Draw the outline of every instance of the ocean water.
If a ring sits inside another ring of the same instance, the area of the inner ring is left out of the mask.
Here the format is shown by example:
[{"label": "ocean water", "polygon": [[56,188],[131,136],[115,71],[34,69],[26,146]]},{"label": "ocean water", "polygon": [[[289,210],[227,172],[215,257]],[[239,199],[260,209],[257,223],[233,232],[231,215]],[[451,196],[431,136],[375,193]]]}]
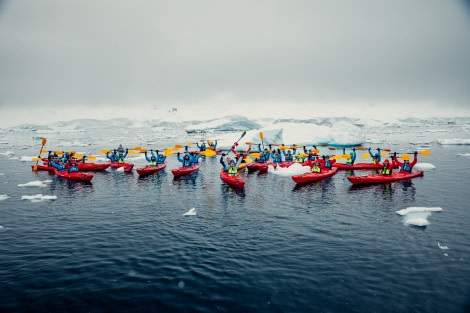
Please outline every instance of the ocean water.
[{"label": "ocean water", "polygon": [[[470,312],[470,212],[469,207],[470,145],[439,145],[436,138],[468,138],[468,129],[450,126],[437,133],[422,126],[403,129],[384,127],[369,130],[370,145],[404,152],[431,148],[430,156],[420,156],[419,163],[425,167],[425,176],[409,181],[354,188],[346,178],[351,172],[340,171],[332,177],[316,183],[297,186],[287,173],[241,173],[247,180],[244,190],[234,190],[223,183],[218,175],[220,169],[219,158],[201,158],[202,166],[198,172],[175,180],[170,170],[180,165],[174,157],[169,157],[167,169],[157,174],[140,178],[135,171],[128,173],[111,170],[96,173],[90,184],[71,182],[45,172],[32,172],[30,161],[20,161],[23,156],[36,156],[41,140],[32,132],[4,132],[0,153],[0,311],[5,312],[395,312]],[[121,143],[130,148],[137,145],[157,148],[177,144],[175,137],[161,138],[158,143],[137,141],[142,132],[136,128],[118,136],[112,132],[47,134],[47,149],[93,152],[116,147]],[[415,226],[406,223],[407,218],[395,212],[411,207],[426,208],[442,208],[441,212],[429,212],[419,215],[429,225]],[[32,201],[21,197],[39,194],[58,198]],[[140,156],[131,158],[136,168],[146,164]],[[354,175],[367,175],[370,171],[355,171]],[[181,136],[180,144],[193,139]],[[33,182],[34,187],[18,187]],[[192,209],[196,214],[183,215]]]}]

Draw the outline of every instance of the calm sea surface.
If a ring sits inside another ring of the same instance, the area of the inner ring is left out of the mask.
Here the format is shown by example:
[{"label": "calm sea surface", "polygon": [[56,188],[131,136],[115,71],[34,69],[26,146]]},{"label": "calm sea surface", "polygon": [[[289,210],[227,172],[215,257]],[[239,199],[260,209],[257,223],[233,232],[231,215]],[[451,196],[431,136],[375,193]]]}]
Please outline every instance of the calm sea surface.
[{"label": "calm sea surface", "polygon": [[[0,311],[6,312],[470,312],[470,157],[458,154],[470,154],[470,145],[443,146],[434,141],[442,134],[427,133],[420,129],[401,130],[396,136],[393,129],[382,129],[383,143],[369,145],[407,152],[422,147],[431,149],[431,155],[420,157],[419,162],[433,164],[436,169],[426,169],[424,176],[408,182],[354,188],[346,178],[350,173],[343,171],[326,180],[298,187],[288,175],[242,173],[247,181],[243,191],[232,190],[219,179],[219,157],[203,159],[199,172],[175,180],[171,172],[180,162],[169,156],[167,169],[157,174],[141,179],[135,171],[129,174],[110,170],[95,174],[91,184],[69,182],[46,172],[31,172],[31,163],[10,158],[37,155],[41,144],[34,133],[5,133],[0,152],[11,151],[15,154],[0,155],[0,194],[9,196],[0,202]],[[146,133],[133,130],[119,137],[110,138],[102,133],[45,134],[48,149],[93,152],[116,147],[121,143],[130,148],[137,145],[156,149],[193,139],[162,139],[154,143],[142,141]],[[443,212],[432,212],[427,227],[408,226],[396,211],[410,207],[441,207]],[[22,195],[55,195],[58,199],[35,202],[21,199]],[[17,187],[36,180],[47,181],[44,187]],[[449,129],[441,135],[461,139],[462,134]],[[137,158],[134,169],[145,164],[145,160]],[[371,171],[355,171],[354,175],[366,175]],[[192,207],[197,215],[184,216]]]}]

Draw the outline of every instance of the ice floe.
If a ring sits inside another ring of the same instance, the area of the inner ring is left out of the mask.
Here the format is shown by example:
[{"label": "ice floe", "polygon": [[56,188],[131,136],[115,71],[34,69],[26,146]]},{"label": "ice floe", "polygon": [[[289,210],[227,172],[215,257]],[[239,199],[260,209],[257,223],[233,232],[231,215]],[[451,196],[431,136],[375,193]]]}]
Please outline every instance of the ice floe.
[{"label": "ice floe", "polygon": [[10,197],[6,194],[1,194],[0,197],[0,201],[2,201],[7,199]]},{"label": "ice floe", "polygon": [[437,143],[441,144],[442,145],[470,145],[470,139],[456,138],[452,139],[437,139]]},{"label": "ice floe", "polygon": [[431,212],[442,212],[442,208],[438,207],[409,207],[395,212],[404,217],[403,221],[405,225],[422,226],[426,226],[430,224],[428,217],[431,216]]},{"label": "ice floe", "polygon": [[434,169],[436,168],[433,164],[429,163],[417,163],[414,167],[414,169],[427,170]]},{"label": "ice floe", "polygon": [[53,195],[47,195],[38,194],[34,195],[30,195],[32,196],[24,195],[21,198],[21,200],[29,200],[32,202],[40,202],[46,200],[56,200],[57,198],[57,196]]},{"label": "ice floe", "polygon": [[13,155],[16,154],[12,151],[8,151],[0,153],[0,155],[9,156],[9,155]]},{"label": "ice floe", "polygon": [[285,168],[282,168],[278,166],[275,168],[271,166],[269,166],[268,171],[271,173],[282,176],[288,177],[293,175],[297,175],[309,172],[311,170],[310,166],[302,166],[304,165],[297,163],[295,163],[289,167]]},{"label": "ice floe", "polygon": [[51,180],[39,181],[39,180],[37,181],[33,181],[23,184],[19,184],[16,186],[21,187],[46,187],[47,185],[47,183],[51,183],[53,181]]},{"label": "ice floe", "polygon": [[446,250],[450,249],[446,246],[443,246],[439,244],[441,243],[438,242],[438,247],[441,249]]},{"label": "ice floe", "polygon": [[196,210],[195,208],[191,208],[189,211],[183,214],[185,216],[191,216],[196,215]]},{"label": "ice floe", "polygon": [[456,155],[461,156],[469,157],[470,155],[470,153],[460,153]]}]

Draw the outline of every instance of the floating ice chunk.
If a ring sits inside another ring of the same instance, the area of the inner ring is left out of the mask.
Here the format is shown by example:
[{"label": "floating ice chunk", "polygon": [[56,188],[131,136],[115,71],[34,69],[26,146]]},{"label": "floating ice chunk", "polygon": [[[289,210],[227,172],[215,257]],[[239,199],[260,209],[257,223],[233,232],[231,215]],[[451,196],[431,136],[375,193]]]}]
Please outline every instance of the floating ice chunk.
[{"label": "floating ice chunk", "polygon": [[442,145],[469,145],[470,143],[470,139],[456,138],[452,139],[437,139],[437,143],[441,144]]},{"label": "floating ice chunk", "polygon": [[8,194],[4,194],[0,195],[0,201],[1,201],[5,200],[9,198],[7,195]]},{"label": "floating ice chunk", "polygon": [[196,210],[195,208],[191,208],[189,211],[183,214],[185,216],[192,215],[196,215]]},{"label": "floating ice chunk", "polygon": [[117,172],[124,172],[125,168],[124,167],[120,167],[115,170]]},{"label": "floating ice chunk", "polygon": [[414,169],[420,169],[425,170],[433,169],[437,168],[433,165],[429,163],[417,163],[414,167]]},{"label": "floating ice chunk", "polygon": [[45,184],[51,182],[51,180],[47,180],[45,181],[34,181],[23,184],[19,184],[16,186],[21,187],[44,187],[48,186]]},{"label": "floating ice chunk", "polygon": [[303,166],[303,165],[299,163],[295,163],[289,167],[285,168],[282,168],[278,166],[275,170],[271,165],[268,169],[269,172],[278,175],[282,176],[289,177],[293,175],[297,175],[305,173],[310,171],[311,170],[310,166]]},{"label": "floating ice chunk", "polygon": [[13,155],[16,154],[12,151],[5,151],[7,152],[0,153],[0,155],[6,155],[4,156]]},{"label": "floating ice chunk", "polygon": [[31,160],[37,156],[21,156],[20,161],[25,162],[33,161]]},{"label": "floating ice chunk", "polygon": [[408,207],[408,208],[397,211],[395,212],[398,214],[404,216],[402,215],[406,215],[410,213],[419,212],[442,212],[442,208],[438,207]]},{"label": "floating ice chunk", "polygon": [[37,194],[37,195],[28,196],[26,195],[22,196],[21,200],[29,200],[32,202],[40,202],[46,200],[56,200],[58,196]]},{"label": "floating ice chunk", "polygon": [[456,155],[460,156],[464,156],[469,157],[470,155],[470,153],[460,153]]},{"label": "floating ice chunk", "polygon": [[446,246],[441,246],[439,242],[438,241],[438,247],[441,249],[446,250],[450,249]]},{"label": "floating ice chunk", "polygon": [[407,214],[404,218],[404,224],[418,226],[426,226],[430,224],[427,218],[432,214],[429,212],[414,212],[416,213],[411,213]]}]

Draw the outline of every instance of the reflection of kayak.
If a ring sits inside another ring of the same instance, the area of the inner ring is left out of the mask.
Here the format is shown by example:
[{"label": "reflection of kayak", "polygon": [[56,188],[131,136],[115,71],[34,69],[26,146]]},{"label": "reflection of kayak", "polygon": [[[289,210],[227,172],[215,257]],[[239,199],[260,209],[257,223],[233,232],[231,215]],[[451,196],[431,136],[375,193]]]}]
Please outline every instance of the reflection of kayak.
[{"label": "reflection of kayak", "polygon": [[347,170],[366,169],[380,169],[384,166],[382,164],[362,163],[356,163],[352,165],[348,165],[344,163],[334,163],[333,162],[332,167],[336,167],[341,170]]},{"label": "reflection of kayak", "polygon": [[369,184],[387,182],[392,182],[396,181],[409,179],[421,176],[424,174],[423,170],[419,170],[411,173],[405,172],[394,172],[389,175],[376,174],[365,176],[349,176],[347,177],[350,182],[355,185],[364,184]]},{"label": "reflection of kayak", "polygon": [[77,181],[90,182],[94,175],[90,173],[75,172],[61,171],[61,172],[56,169],[54,171],[56,175],[67,179]]},{"label": "reflection of kayak", "polygon": [[220,172],[220,177],[224,182],[233,187],[238,188],[243,188],[245,181],[241,176],[242,175],[237,174],[232,176],[228,175],[228,172],[224,172],[222,169]]},{"label": "reflection of kayak", "polygon": [[254,162],[247,164],[246,167],[250,173],[251,172],[258,170],[260,171],[258,172],[264,172],[268,171],[269,163],[263,163]]},{"label": "reflection of kayak", "polygon": [[103,171],[107,169],[110,165],[109,163],[80,163],[82,162],[78,163],[78,169],[81,171]]},{"label": "reflection of kayak", "polygon": [[132,171],[134,164],[122,163],[115,162],[111,162],[109,163],[112,168],[117,169],[122,167],[124,168],[124,172],[128,172]]},{"label": "reflection of kayak", "polygon": [[191,167],[180,167],[176,169],[173,169],[171,170],[174,176],[177,177],[189,174],[196,171],[200,168],[201,164],[202,163],[200,163],[196,165],[192,165]]},{"label": "reflection of kayak", "polygon": [[167,164],[166,161],[165,162],[161,164],[157,164],[156,166],[150,166],[148,165],[142,168],[140,168],[136,169],[137,173],[141,176],[149,175],[157,172],[165,168]]},{"label": "reflection of kayak", "polygon": [[293,175],[292,178],[297,184],[300,184],[307,183],[320,180],[324,178],[329,177],[335,174],[338,170],[337,168],[333,168],[331,169],[323,169],[321,173],[318,173],[310,172],[298,175]]}]

